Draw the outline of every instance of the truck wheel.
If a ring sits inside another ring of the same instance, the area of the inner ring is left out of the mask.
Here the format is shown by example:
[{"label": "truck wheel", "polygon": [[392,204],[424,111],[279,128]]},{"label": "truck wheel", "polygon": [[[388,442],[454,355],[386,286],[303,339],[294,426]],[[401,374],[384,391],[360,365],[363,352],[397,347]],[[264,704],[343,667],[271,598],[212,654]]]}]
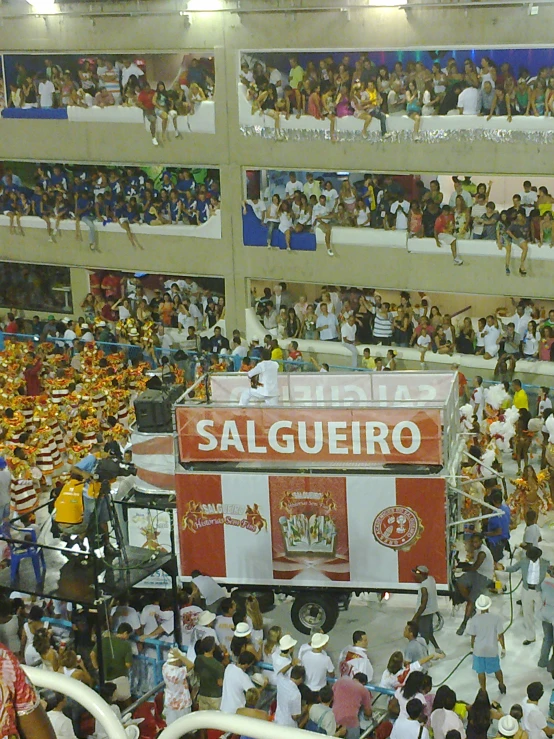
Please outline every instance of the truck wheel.
[{"label": "truck wheel", "polygon": [[313,630],[317,631],[321,629],[325,633],[329,632],[334,626],[337,620],[339,613],[338,603],[333,596],[325,596],[314,594],[303,594],[295,597],[291,610],[291,619],[294,626],[298,631],[304,634],[310,634]]}]

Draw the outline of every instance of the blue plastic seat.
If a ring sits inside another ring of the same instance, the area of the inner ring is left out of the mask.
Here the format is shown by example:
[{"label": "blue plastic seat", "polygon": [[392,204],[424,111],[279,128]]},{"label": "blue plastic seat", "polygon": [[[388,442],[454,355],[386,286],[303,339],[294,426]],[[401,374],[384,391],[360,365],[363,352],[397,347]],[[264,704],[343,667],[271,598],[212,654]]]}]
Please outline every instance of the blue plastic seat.
[{"label": "blue plastic seat", "polygon": [[8,542],[10,553],[10,575],[12,587],[16,584],[20,564],[22,560],[29,558],[31,559],[37,582],[42,582],[46,569],[46,565],[42,548],[37,545],[36,531],[32,528],[22,528],[16,527],[7,523],[4,528],[4,534],[8,538],[26,539],[25,543],[20,543]]}]

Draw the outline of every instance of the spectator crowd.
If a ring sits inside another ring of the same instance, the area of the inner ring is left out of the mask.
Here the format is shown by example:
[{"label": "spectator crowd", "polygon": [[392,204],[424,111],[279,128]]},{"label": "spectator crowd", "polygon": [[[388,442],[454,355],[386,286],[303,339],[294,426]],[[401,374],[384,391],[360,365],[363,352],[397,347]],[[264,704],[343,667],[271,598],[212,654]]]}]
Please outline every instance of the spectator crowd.
[{"label": "spectator crowd", "polygon": [[422,117],[454,114],[483,116],[489,120],[494,116],[506,116],[509,123],[514,116],[550,116],[554,110],[554,79],[551,66],[542,66],[533,73],[523,66],[515,71],[509,61],[497,65],[490,57],[484,56],[476,63],[468,56],[460,66],[454,58],[438,59],[429,68],[421,61],[402,62],[400,58],[393,64],[376,64],[368,53],[345,53],[340,60],[332,53],[306,54],[305,66],[300,65],[298,54],[280,55],[279,60],[265,63],[263,54],[242,55],[240,77],[254,113],[259,111],[275,119],[276,132],[280,134],[280,117],[303,116],[330,120],[331,140],[336,140],[335,123],[337,118],[353,116],[363,121],[364,136],[373,118],[379,119],[382,135],[387,133],[386,116],[406,115],[414,120],[414,135],[419,132]]},{"label": "spectator crowd", "polygon": [[[356,345],[379,345],[395,347],[413,347],[419,350],[423,363],[427,352],[450,355],[455,353],[480,356],[495,363],[494,378],[505,382],[512,379],[518,361],[554,361],[554,311],[529,299],[513,301],[513,314],[501,307],[492,314],[474,319],[465,315],[466,311],[453,315],[434,304],[422,293],[416,296],[417,303],[407,291],[400,292],[397,302],[385,301],[374,288],[362,289],[325,285],[315,302],[308,302],[305,295],[292,296],[285,283],[278,283],[259,294],[258,288],[252,288],[251,305],[267,333],[263,341],[269,346],[273,341],[274,359],[287,358],[278,344],[290,339],[289,351],[293,360],[302,358],[295,339],[335,341],[354,348],[353,357],[354,366],[359,366]],[[366,347],[360,360],[362,368],[377,371],[397,368],[395,349],[389,350],[385,359],[371,356],[371,349]]]},{"label": "spectator crowd", "polygon": [[261,198],[255,184],[250,185],[250,196],[242,206],[245,214],[248,205],[254,214],[267,228],[267,245],[271,248],[273,231],[277,229],[284,234],[289,249],[293,233],[313,232],[319,228],[324,232],[328,253],[333,257],[332,230],[334,226],[381,229],[405,233],[408,238],[434,238],[437,247],[450,247],[455,265],[463,264],[458,254],[457,242],[461,239],[494,241],[500,251],[505,251],[505,273],[511,275],[512,248],[520,255],[519,274],[527,275],[526,264],[529,244],[553,246],[553,198],[546,187],[533,185],[530,180],[525,180],[520,191],[513,195],[511,204],[500,211],[490,197],[492,181],[475,184],[470,176],[452,178],[454,190],[447,200],[441,191],[438,179],[431,180],[428,188],[418,176],[410,180],[409,189],[394,176],[367,174],[353,183],[349,176],[339,177],[335,173],[316,177],[310,172],[306,173],[304,182],[299,179],[296,172],[291,171],[282,196],[268,187],[267,202]]},{"label": "spectator crowd", "polygon": [[[8,74],[9,106],[29,110],[35,108],[48,109],[72,106],[85,107],[132,106],[141,108],[140,93],[147,87],[148,65],[142,56],[91,56],[77,57],[68,64],[66,54],[60,66],[56,56],[36,58],[36,63],[21,62],[15,57],[10,59],[13,72]],[[215,79],[213,58],[193,57],[181,66],[175,77],[168,86],[163,81],[157,84],[155,105],[160,117],[170,115],[174,111],[179,115],[194,114],[195,104],[214,97]]]},{"label": "spectator crowd", "polygon": [[115,166],[39,164],[29,180],[16,174],[11,166],[6,168],[0,182],[0,209],[9,219],[10,233],[24,235],[21,217],[32,215],[45,221],[50,242],[61,236],[60,223],[71,220],[75,222],[75,238],[82,241],[81,224],[85,224],[89,233],[89,244],[92,250],[96,248],[96,224],[118,223],[134,246],[139,246],[131,226],[142,224],[149,226],[202,225],[220,208],[219,170],[197,170],[166,167],[152,177],[138,166]]}]

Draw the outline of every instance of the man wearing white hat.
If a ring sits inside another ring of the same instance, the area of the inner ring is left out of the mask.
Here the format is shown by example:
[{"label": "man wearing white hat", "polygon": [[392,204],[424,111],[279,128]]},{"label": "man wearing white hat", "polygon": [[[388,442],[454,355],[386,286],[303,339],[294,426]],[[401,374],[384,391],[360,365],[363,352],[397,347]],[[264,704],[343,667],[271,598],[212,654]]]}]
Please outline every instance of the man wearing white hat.
[{"label": "man wearing white hat", "polygon": [[500,643],[503,657],[505,653],[504,626],[504,620],[498,615],[490,613],[491,599],[485,595],[480,595],[477,599],[475,605],[478,613],[469,621],[467,628],[467,634],[471,636],[471,644],[473,651],[473,670],[477,673],[480,687],[486,691],[486,674],[494,674],[499,684],[499,689],[502,694],[507,693],[498,653],[498,644]]},{"label": "man wearing white hat", "polygon": [[193,670],[194,664],[176,646],[169,650],[167,659],[162,668],[162,675],[165,683],[164,694],[164,713],[166,724],[169,725],[182,716],[192,712],[192,703],[187,678],[188,673]]},{"label": "man wearing white hat", "polygon": [[191,633],[190,642],[190,646],[188,652],[189,659],[193,662],[196,657],[195,647],[196,643],[207,636],[213,636],[218,646],[220,644],[219,639],[215,630],[214,625],[216,617],[215,614],[209,611],[205,610],[198,617],[196,625]]},{"label": "man wearing white hat", "polygon": [[273,668],[277,683],[281,677],[286,676],[294,665],[299,664],[298,660],[294,658],[293,650],[298,641],[286,633],[279,641],[279,650],[275,650],[272,655],[272,660]]},{"label": "man wearing white hat", "polygon": [[304,667],[306,671],[304,683],[311,691],[316,692],[320,690],[327,682],[327,677],[334,677],[334,666],[330,658],[324,650],[325,645],[329,642],[329,635],[317,633],[312,636],[310,643],[310,647],[304,651],[301,657],[301,663]]},{"label": "man wearing white hat", "polygon": [[516,718],[515,718],[509,714],[504,716],[499,719],[497,728],[499,737],[504,737],[509,738],[514,736],[518,733],[519,729],[519,723]]}]

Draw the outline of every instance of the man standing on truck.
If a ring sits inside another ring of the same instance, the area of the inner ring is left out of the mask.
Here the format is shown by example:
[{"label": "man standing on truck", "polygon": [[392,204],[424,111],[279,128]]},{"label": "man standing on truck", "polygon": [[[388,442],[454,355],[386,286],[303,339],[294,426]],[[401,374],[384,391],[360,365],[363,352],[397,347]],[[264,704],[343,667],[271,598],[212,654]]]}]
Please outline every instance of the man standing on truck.
[{"label": "man standing on truck", "polygon": [[262,360],[252,369],[247,374],[248,378],[252,381],[252,385],[249,389],[245,389],[242,394],[240,400],[240,406],[244,407],[253,401],[263,401],[266,405],[273,406],[278,405],[278,378],[279,366],[278,362],[271,359],[271,350],[265,347],[262,351]]},{"label": "man standing on truck", "polygon": [[364,631],[358,630],[353,633],[352,641],[353,645],[343,649],[339,657],[339,671],[341,676],[345,676],[354,677],[355,674],[362,673],[367,677],[367,682],[371,682],[373,675],[373,668],[367,654],[368,640],[367,635]]},{"label": "man standing on truck", "polygon": [[433,620],[435,615],[438,611],[438,603],[436,585],[435,579],[429,574],[429,570],[427,566],[421,565],[412,570],[415,579],[418,584],[417,609],[412,620],[417,623],[420,636],[424,638],[427,643],[431,643],[435,649],[439,654],[444,654],[440,648],[434,636],[433,625]]}]

